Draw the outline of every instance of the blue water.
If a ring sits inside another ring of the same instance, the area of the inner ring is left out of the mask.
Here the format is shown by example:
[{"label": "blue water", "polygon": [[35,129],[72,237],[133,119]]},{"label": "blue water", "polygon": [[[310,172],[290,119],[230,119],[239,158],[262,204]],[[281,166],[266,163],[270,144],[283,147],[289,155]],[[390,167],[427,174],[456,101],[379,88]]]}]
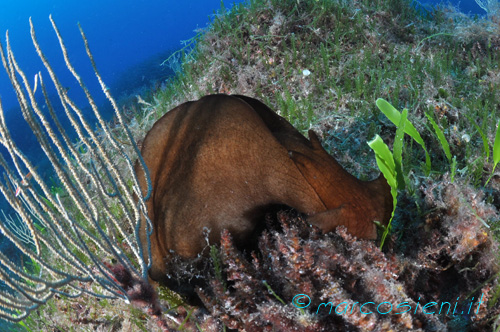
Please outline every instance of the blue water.
[{"label": "blue water", "polygon": [[434,6],[438,4],[451,4],[461,12],[472,15],[484,15],[487,13],[473,0],[465,0],[459,1],[455,0],[451,1],[447,1],[425,0],[419,0],[418,2],[424,5],[429,5]]},{"label": "blue water", "polygon": [[[189,39],[196,35],[195,29],[205,28],[215,14],[221,7],[221,0],[198,0],[184,1],[162,0],[125,0],[119,1],[93,0],[79,1],[57,0],[33,0],[9,1],[3,0],[0,12],[0,39],[5,48],[5,31],[8,30],[13,51],[20,66],[32,84],[36,73],[41,70],[45,82],[49,83],[50,79],[36,53],[30,36],[29,19],[31,17],[35,27],[38,41],[63,85],[80,107],[88,109],[88,104],[77,82],[66,68],[57,39],[49,20],[51,14],[61,33],[69,53],[70,60],[82,78],[108,119],[112,114],[94,74],[84,48],[77,24],[80,23],[87,37],[98,68],[105,82],[116,99],[137,94],[141,87],[149,87],[152,81],[163,81],[173,74],[172,70],[160,64],[171,52],[183,47],[182,41]],[[44,160],[38,157],[42,152],[21,115],[15,95],[5,71],[0,68],[0,95],[10,131],[17,144],[31,160]],[[244,0],[223,0],[226,9]],[[4,200],[0,198],[0,208],[5,209]],[[48,83],[50,93],[55,94],[55,89]],[[46,165],[39,163],[39,169],[42,173]]]},{"label": "blue water", "polygon": [[[137,94],[141,87],[149,87],[152,81],[163,81],[173,74],[172,70],[160,64],[171,52],[183,47],[182,41],[189,39],[196,35],[195,29],[205,28],[210,21],[221,7],[221,0],[198,0],[184,1],[162,0],[123,0],[119,1],[93,0],[79,1],[57,0],[32,0],[10,1],[3,0],[0,10],[0,39],[5,48],[5,31],[8,30],[13,51],[20,66],[32,84],[36,73],[41,71],[50,93],[54,95],[54,101],[58,101],[54,88],[49,84],[50,79],[35,51],[30,35],[29,18],[31,17],[35,27],[38,41],[64,87],[69,89],[69,94],[79,106],[90,111],[85,97],[76,81],[66,68],[57,39],[49,20],[51,14],[61,33],[69,53],[70,60],[95,98],[100,109],[109,120],[112,113],[92,70],[77,24],[80,23],[86,34],[98,68],[105,82],[116,99]],[[38,170],[44,178],[50,177],[47,158],[41,158],[42,152],[29,128],[22,118],[14,92],[5,72],[1,67],[0,72],[0,96],[11,135],[30,160],[38,161]],[[224,7],[228,8],[244,0],[223,0]],[[6,202],[0,197],[0,209],[7,209]],[[62,108],[55,102],[56,111]],[[3,246],[0,239],[0,251]],[[0,153],[5,151],[0,146]]]},{"label": "blue water", "polygon": [[[124,76],[131,67],[147,60],[156,55],[180,48],[182,40],[189,39],[195,35],[194,29],[206,27],[210,16],[220,8],[221,0],[200,0],[184,1],[162,0],[125,0],[117,1],[95,0],[78,1],[58,0],[24,0],[19,1],[3,1],[0,13],[0,39],[5,42],[4,32],[8,29],[15,54],[21,66],[31,78],[36,72],[42,69],[41,64],[36,55],[30,38],[28,18],[32,17],[40,44],[65,86],[71,89],[77,89],[76,83],[65,69],[57,42],[48,18],[51,13],[64,38],[72,60],[76,68],[93,91],[97,88],[89,62],[86,56],[77,26],[79,21],[87,36],[94,56],[105,82],[110,86],[118,84],[118,80]],[[18,105],[4,71],[0,75],[0,93],[5,110]],[[147,78],[137,73],[127,73],[139,77],[137,84],[141,86]],[[242,0],[224,0],[225,7],[231,7],[232,3],[242,2]]]}]

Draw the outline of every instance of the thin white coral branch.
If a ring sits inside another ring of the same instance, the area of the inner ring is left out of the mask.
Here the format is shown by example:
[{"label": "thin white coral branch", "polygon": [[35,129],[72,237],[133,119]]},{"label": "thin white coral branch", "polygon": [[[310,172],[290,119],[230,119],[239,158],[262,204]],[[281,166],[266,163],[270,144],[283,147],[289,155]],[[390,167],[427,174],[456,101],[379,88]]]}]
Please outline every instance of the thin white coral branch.
[{"label": "thin white coral branch", "polygon": [[[22,252],[23,260],[31,261],[30,266],[20,265],[14,257],[8,257],[0,252],[0,279],[5,283],[5,290],[0,290],[0,318],[19,321],[56,294],[77,297],[85,293],[101,298],[121,298],[128,302],[130,285],[125,284],[114,276],[117,270],[105,261],[116,261],[120,269],[128,271],[133,281],[147,286],[147,273],[150,250],[149,236],[145,236],[147,243],[141,243],[140,232],[151,233],[151,223],[147,217],[146,200],[152,190],[148,173],[137,146],[115,101],[110,94],[98,72],[85,35],[80,28],[87,53],[103,91],[113,108],[123,133],[125,144],[133,147],[133,154],[126,153],[122,145],[117,142],[112,131],[102,117],[92,96],[70,62],[64,42],[54,21],[50,18],[61,48],[66,66],[76,79],[84,92],[100,127],[100,132],[94,131],[83,115],[82,111],[70,98],[52,69],[37,40],[34,27],[30,19],[31,35],[35,49],[51,79],[62,107],[62,113],[56,111],[49,97],[41,72],[36,74],[32,86],[17,62],[7,32],[5,49],[0,43],[1,60],[16,94],[23,117],[30,127],[51,166],[61,190],[53,191],[32,160],[25,155],[11,137],[0,102],[0,143],[7,151],[10,161],[0,154],[0,166],[4,172],[4,182],[0,181],[0,191],[17,216],[4,215],[4,221],[0,220],[0,230],[10,242]],[[141,190],[134,166],[134,158],[139,160],[138,172],[142,170],[150,188],[144,194]],[[35,94],[41,88],[46,104],[42,106]],[[70,122],[71,128],[65,128],[59,118],[62,114]],[[81,143],[73,144],[70,129]],[[48,110],[49,116],[45,115],[44,108]],[[94,283],[92,288],[84,285]]]}]

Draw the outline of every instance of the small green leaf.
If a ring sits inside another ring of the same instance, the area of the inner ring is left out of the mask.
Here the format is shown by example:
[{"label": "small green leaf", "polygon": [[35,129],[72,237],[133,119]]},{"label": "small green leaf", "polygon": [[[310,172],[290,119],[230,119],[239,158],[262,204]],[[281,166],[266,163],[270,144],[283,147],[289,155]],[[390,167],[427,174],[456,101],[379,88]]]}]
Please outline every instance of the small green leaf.
[{"label": "small green leaf", "polygon": [[389,222],[382,235],[380,246],[381,250],[385,242],[385,240],[391,229],[391,225],[394,215],[397,203],[397,181],[396,168],[393,155],[386,144],[383,141],[379,135],[376,135],[374,139],[367,144],[374,150],[377,164],[380,170],[386,179],[391,188],[391,194],[393,198],[393,210]]},{"label": "small green leaf", "polygon": [[18,322],[17,324],[25,328],[27,331],[32,332],[32,330],[22,321]]},{"label": "small green leaf", "polygon": [[[378,107],[394,125],[398,126],[400,123],[401,113],[397,110],[391,104],[385,100],[380,98],[375,102]],[[412,137],[417,143],[424,147],[424,142],[420,135],[411,122],[407,120],[405,124],[405,133]]]},{"label": "small green leaf", "polygon": [[[411,122],[408,120],[406,120],[405,125],[404,132],[414,139],[423,149],[425,153],[426,157],[426,166],[425,173],[428,175],[431,169],[431,163],[430,156],[426,149],[425,144],[422,138]],[[394,125],[399,126],[401,119],[401,113],[394,108],[390,103],[380,97],[376,102],[377,106],[380,110]]]},{"label": "small green leaf", "polygon": [[395,164],[398,188],[403,190],[405,187],[405,182],[402,169],[402,153],[404,140],[404,131],[406,123],[408,111],[407,109],[404,109],[401,115],[401,119],[396,131],[393,148],[393,153]]},{"label": "small green leaf", "polygon": [[486,163],[489,159],[490,154],[489,145],[486,136],[484,133],[484,132],[474,120],[468,115],[464,113],[465,117],[466,116],[470,123],[472,123],[476,129],[479,133],[483,142],[483,147],[486,154]]},{"label": "small green leaf", "polygon": [[495,139],[493,149],[493,162],[494,162],[491,174],[487,181],[486,180],[485,187],[489,182],[494,174],[495,169],[497,165],[500,161],[500,120],[497,124]]},{"label": "small green leaf", "polygon": [[494,144],[493,151],[493,157],[494,163],[493,170],[500,161],[500,121],[497,125],[497,127]]},{"label": "small green leaf", "polygon": [[449,145],[443,132],[439,127],[430,114],[426,113],[425,114],[428,120],[431,124],[440,142],[446,156],[450,164],[452,163],[452,156],[451,154]]},{"label": "small green leaf", "polygon": [[379,135],[376,135],[374,139],[367,144],[374,150],[377,164],[380,170],[381,171],[391,187],[397,188],[396,172],[395,168],[395,164],[393,156],[391,152],[387,146],[383,141]]},{"label": "small green leaf", "polygon": [[454,181],[454,180],[457,168],[456,169],[457,165],[456,167],[457,164],[456,157],[455,155],[452,160],[451,169],[451,173],[450,175],[452,184]]}]

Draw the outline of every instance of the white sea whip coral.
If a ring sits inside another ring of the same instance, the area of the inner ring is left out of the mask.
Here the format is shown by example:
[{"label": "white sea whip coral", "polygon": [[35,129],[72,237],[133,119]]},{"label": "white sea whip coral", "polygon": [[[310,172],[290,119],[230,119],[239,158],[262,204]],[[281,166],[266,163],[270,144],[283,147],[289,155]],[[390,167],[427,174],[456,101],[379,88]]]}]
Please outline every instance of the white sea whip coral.
[{"label": "white sea whip coral", "polygon": [[[72,101],[54,73],[37,40],[31,19],[31,36],[36,50],[55,87],[64,112],[80,142],[80,150],[74,146],[66,130],[62,125],[48,96],[41,72],[36,75],[33,89],[17,63],[7,33],[5,50],[1,44],[0,53],[3,65],[14,88],[23,117],[30,126],[64,191],[54,194],[33,164],[23,153],[12,139],[0,104],[0,144],[8,151],[9,161],[0,154],[0,165],[4,171],[4,182],[0,182],[0,191],[29,231],[32,241],[21,238],[6,222],[0,220],[0,230],[32,263],[33,269],[18,266],[13,259],[0,252],[0,279],[7,285],[0,293],[0,318],[15,321],[21,321],[56,294],[63,294],[69,297],[77,297],[85,293],[102,298],[120,298],[128,302],[150,300],[155,303],[154,291],[147,282],[147,259],[150,252],[144,252],[138,231],[144,226],[150,234],[151,228],[144,203],[151,189],[150,183],[147,193],[141,193],[134,169],[134,158],[143,163],[139,151],[118,107],[98,73],[84,33],[80,28],[86,50],[102,89],[113,108],[121,129],[120,133],[113,132],[102,118],[92,96],[71,64],[63,41],[54,21],[50,18],[68,69],[79,83],[98,121],[100,134],[93,130],[83,116],[80,108]],[[133,147],[133,152],[126,152],[123,145],[117,142],[114,135],[121,135],[120,141]],[[41,103],[34,97],[38,86],[43,92],[45,103]],[[153,304],[152,310],[147,311],[153,316],[161,316],[161,310]],[[31,181],[24,181],[27,170],[32,177]],[[44,108],[49,109],[50,117],[43,113]],[[150,178],[144,165],[145,177]]]}]

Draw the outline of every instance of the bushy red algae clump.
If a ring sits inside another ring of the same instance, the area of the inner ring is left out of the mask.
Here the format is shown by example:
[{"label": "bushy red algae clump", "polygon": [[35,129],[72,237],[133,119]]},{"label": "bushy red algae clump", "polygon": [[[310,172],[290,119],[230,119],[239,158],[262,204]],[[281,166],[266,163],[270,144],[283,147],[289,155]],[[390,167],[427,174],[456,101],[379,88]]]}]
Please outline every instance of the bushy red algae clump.
[{"label": "bushy red algae clump", "polygon": [[489,235],[483,222],[497,216],[497,210],[483,202],[481,193],[465,185],[453,184],[445,180],[435,184],[422,186],[421,191],[425,196],[425,220],[415,229],[405,232],[398,241],[407,241],[407,246],[395,246],[385,254],[371,241],[359,240],[347,233],[345,228],[339,227],[334,234],[323,234],[317,228],[308,226],[301,217],[292,212],[279,212],[276,220],[267,223],[281,226],[270,226],[259,239],[258,250],[249,255],[236,249],[228,232],[222,235],[221,257],[225,278],[212,277],[208,288],[199,291],[200,296],[214,318],[218,318],[229,328],[250,331],[326,331],[338,330],[369,331],[430,331],[452,329],[475,331],[483,331],[490,328],[494,319],[500,312],[499,305],[490,301],[497,286],[495,275],[498,271],[496,252],[498,247]]}]

